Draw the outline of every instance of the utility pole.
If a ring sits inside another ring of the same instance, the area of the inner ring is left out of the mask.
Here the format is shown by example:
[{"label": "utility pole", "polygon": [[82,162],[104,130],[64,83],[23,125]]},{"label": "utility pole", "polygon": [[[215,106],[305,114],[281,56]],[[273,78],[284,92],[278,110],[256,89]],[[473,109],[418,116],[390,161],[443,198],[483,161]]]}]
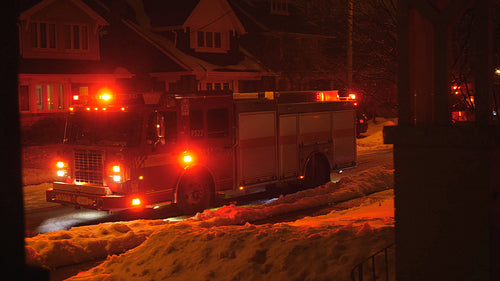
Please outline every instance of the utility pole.
[{"label": "utility pole", "polygon": [[353,65],[353,50],[352,46],[353,36],[353,0],[348,0],[348,36],[347,57],[347,95],[349,94],[352,88]]}]

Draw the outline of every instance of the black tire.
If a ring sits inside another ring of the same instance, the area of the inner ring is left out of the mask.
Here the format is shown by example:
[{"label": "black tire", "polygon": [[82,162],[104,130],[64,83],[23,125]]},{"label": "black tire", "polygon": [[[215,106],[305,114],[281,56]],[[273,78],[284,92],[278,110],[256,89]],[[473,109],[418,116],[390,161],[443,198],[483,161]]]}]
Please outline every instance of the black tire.
[{"label": "black tire", "polygon": [[201,173],[189,173],[184,176],[179,185],[177,196],[177,205],[179,210],[184,214],[189,215],[194,214],[197,212],[201,212],[211,206],[213,198],[213,185],[210,177],[205,174]]},{"label": "black tire", "polygon": [[327,159],[324,155],[316,153],[312,155],[308,162],[305,170],[305,174],[304,187],[307,188],[313,188],[324,184],[330,181],[330,168],[329,163]]}]

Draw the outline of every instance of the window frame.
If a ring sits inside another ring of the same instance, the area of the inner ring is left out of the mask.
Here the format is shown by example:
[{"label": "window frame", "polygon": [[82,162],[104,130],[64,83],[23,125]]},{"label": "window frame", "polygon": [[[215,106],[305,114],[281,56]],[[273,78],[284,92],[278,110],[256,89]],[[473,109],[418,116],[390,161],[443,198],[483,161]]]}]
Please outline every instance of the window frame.
[{"label": "window frame", "polygon": [[62,83],[36,83],[34,86],[34,97],[35,105],[33,109],[30,108],[30,111],[39,112],[41,113],[46,112],[57,112],[66,110],[66,94],[65,85]]},{"label": "window frame", "polygon": [[58,38],[56,24],[52,22],[42,21],[34,21],[29,23],[28,31],[30,40],[30,48],[38,50],[57,50],[57,36]]},{"label": "window frame", "polygon": [[289,7],[290,1],[286,0],[270,0],[270,13],[272,14],[285,15],[289,15]]},{"label": "window frame", "polygon": [[192,45],[196,51],[201,52],[215,52],[219,53],[224,52],[224,53],[228,51],[228,47],[225,41],[225,37],[222,32],[218,31],[206,31],[200,30],[196,32],[196,36],[192,39],[197,41]]},{"label": "window frame", "polygon": [[89,33],[89,24],[83,24],[65,23],[62,28],[63,32],[62,33],[64,45],[63,48],[65,51],[74,52],[89,52],[89,44],[90,40]]}]

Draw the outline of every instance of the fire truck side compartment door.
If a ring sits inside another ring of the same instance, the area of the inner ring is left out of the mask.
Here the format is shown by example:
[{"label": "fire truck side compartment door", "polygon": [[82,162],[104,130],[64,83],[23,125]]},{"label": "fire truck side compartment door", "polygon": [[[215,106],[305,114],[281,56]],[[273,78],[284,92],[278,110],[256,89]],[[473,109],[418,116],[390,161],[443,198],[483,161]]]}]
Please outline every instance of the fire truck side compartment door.
[{"label": "fire truck side compartment door", "polygon": [[298,164],[299,166],[298,158],[297,127],[297,114],[292,115],[281,115],[279,119],[280,124],[279,128],[280,132],[279,143],[279,157],[280,161],[279,166],[279,174],[281,179],[296,177],[298,174]]},{"label": "fire truck side compartment door", "polygon": [[334,150],[334,165],[339,168],[350,166],[356,161],[356,138],[355,134],[356,118],[354,110],[347,110],[345,111],[339,111],[333,112],[333,123],[332,121],[333,128]]},{"label": "fire truck side compartment door", "polygon": [[314,145],[324,143],[328,143],[331,139],[331,117],[330,112],[315,112],[311,113],[306,113],[300,114],[299,119],[299,143],[305,146]]},{"label": "fire truck side compartment door", "polygon": [[237,156],[238,176],[237,181],[239,186],[243,186],[276,179],[277,168],[276,157],[277,153],[276,140],[276,112],[263,111],[265,112],[260,112],[238,113],[238,143]]}]

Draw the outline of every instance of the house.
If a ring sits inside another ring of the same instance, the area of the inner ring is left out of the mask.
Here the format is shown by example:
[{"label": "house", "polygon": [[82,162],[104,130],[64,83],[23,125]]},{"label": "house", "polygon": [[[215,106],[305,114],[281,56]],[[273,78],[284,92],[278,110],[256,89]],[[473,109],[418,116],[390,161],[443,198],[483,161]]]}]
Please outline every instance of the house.
[{"label": "house", "polygon": [[19,106],[22,124],[29,125],[44,117],[61,115],[69,110],[77,97],[94,94],[104,89],[109,89],[117,93],[156,91],[178,92],[183,91],[228,89],[238,92],[275,90],[277,74],[271,71],[250,54],[239,47],[239,37],[247,32],[226,0],[170,1],[150,0],[44,0],[26,9],[19,17],[20,52],[18,73],[19,83]]},{"label": "house", "polygon": [[308,3],[305,1],[282,0],[228,0],[236,14],[248,31],[247,35],[242,38],[241,44],[272,69],[280,73],[280,78],[278,84],[279,90],[340,89],[344,87],[343,82],[345,78],[344,66],[345,60],[345,43],[335,35],[329,34],[320,28],[321,19],[310,20],[305,15],[302,7],[298,2]]}]

